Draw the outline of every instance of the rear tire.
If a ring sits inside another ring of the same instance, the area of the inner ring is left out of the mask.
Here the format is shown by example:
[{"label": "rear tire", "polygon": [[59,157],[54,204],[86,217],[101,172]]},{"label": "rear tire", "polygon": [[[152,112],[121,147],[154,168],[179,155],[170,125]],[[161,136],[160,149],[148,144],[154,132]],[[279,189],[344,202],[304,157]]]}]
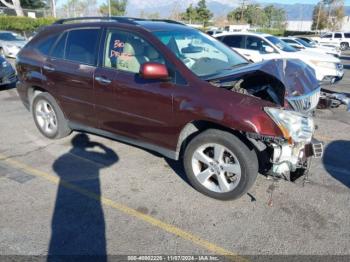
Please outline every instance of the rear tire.
[{"label": "rear tire", "polygon": [[239,139],[231,133],[219,130],[211,129],[196,136],[187,146],[184,153],[184,166],[187,177],[192,186],[200,192],[210,197],[222,200],[231,200],[239,198],[247,192],[255,182],[258,172],[258,161],[255,151],[251,150]]},{"label": "rear tire", "polygon": [[59,139],[68,136],[72,130],[68,127],[68,122],[65,118],[63,113],[53,96],[48,93],[44,92],[40,93],[34,97],[31,109],[35,124],[41,133],[46,137],[50,139]]}]

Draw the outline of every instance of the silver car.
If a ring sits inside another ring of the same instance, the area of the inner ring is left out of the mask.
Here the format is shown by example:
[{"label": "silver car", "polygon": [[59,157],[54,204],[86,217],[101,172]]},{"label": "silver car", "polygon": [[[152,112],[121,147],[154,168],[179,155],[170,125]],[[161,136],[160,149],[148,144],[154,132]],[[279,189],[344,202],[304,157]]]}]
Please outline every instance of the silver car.
[{"label": "silver car", "polygon": [[16,58],[17,53],[18,53],[23,46],[28,42],[25,38],[14,32],[8,31],[0,31],[0,55],[6,57]]}]

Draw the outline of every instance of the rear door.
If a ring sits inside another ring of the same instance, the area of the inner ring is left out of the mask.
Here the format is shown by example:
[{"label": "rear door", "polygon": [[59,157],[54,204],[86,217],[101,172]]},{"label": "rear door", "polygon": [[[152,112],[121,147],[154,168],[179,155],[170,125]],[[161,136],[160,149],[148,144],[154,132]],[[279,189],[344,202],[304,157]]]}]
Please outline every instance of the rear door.
[{"label": "rear door", "polygon": [[60,104],[67,118],[72,121],[85,125],[92,126],[96,126],[96,121],[94,113],[94,83],[93,78],[96,67],[99,41],[100,29],[98,26],[93,28],[77,28],[66,31],[60,36],[51,52],[50,56],[46,61],[43,67],[43,72],[46,77],[46,85],[49,85],[51,90],[55,90]]},{"label": "rear door", "polygon": [[101,66],[96,70],[95,79],[96,111],[99,121],[99,127],[104,130],[137,140],[167,147],[171,128],[172,118],[172,94],[175,86],[172,81],[148,80],[141,78],[138,73],[142,64],[149,61],[165,64],[166,62],[164,58],[151,43],[141,36],[132,32],[112,28],[105,31],[104,38],[104,45]]}]

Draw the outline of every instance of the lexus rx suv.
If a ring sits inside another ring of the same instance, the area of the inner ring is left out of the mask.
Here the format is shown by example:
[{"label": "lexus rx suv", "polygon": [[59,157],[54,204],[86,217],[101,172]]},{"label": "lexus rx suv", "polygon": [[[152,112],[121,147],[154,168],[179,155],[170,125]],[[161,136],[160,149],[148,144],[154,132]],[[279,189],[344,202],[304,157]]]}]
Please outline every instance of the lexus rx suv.
[{"label": "lexus rx suv", "polygon": [[46,138],[57,139],[67,136],[74,130],[100,135],[158,152],[168,158],[182,161],[188,179],[194,188],[211,197],[223,200],[234,199],[244,195],[254,183],[258,173],[284,177],[306,172],[310,158],[322,156],[322,145],[313,139],[314,125],[312,114],[318,103],[320,89],[313,70],[299,60],[271,60],[253,64],[217,40],[197,30],[176,22],[167,20],[159,21],[120,17],[105,18],[85,18],[60,20],[40,31],[18,54],[16,63],[19,79],[17,90],[24,104],[31,112],[37,128]]}]

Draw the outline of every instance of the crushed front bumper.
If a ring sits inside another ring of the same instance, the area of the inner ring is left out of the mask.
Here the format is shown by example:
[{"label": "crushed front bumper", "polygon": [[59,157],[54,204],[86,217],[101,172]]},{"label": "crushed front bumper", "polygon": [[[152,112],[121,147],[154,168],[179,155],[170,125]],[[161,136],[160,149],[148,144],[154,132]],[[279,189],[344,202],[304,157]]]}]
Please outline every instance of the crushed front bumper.
[{"label": "crushed front bumper", "polygon": [[323,155],[323,143],[315,139],[313,139],[310,143],[306,144],[301,143],[292,145],[287,143],[280,144],[274,143],[270,145],[272,149],[271,161],[272,165],[270,173],[275,176],[287,178],[290,178],[293,172],[295,172],[299,169],[306,169],[307,163],[310,158],[321,158]]}]

